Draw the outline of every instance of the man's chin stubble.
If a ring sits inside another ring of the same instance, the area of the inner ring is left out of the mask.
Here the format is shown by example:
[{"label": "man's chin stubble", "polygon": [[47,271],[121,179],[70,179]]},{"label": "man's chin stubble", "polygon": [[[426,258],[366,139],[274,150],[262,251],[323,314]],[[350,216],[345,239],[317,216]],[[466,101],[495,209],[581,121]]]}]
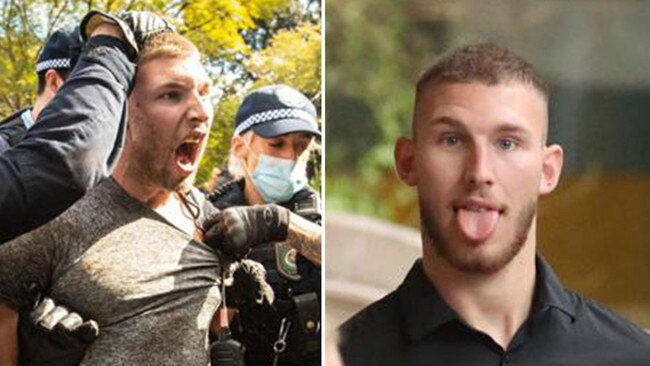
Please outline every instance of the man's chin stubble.
[{"label": "man's chin stubble", "polygon": [[423,245],[430,245],[433,251],[434,255],[445,261],[452,267],[461,272],[472,274],[492,274],[504,268],[521,250],[528,236],[536,210],[536,202],[532,202],[523,209],[517,218],[516,223],[515,235],[510,244],[503,248],[495,255],[490,257],[478,256],[473,256],[472,253],[465,253],[470,255],[463,255],[464,253],[458,253],[453,250],[454,243],[443,236],[442,230],[438,226],[433,214],[421,207],[427,207],[420,202],[420,209],[423,243]]}]

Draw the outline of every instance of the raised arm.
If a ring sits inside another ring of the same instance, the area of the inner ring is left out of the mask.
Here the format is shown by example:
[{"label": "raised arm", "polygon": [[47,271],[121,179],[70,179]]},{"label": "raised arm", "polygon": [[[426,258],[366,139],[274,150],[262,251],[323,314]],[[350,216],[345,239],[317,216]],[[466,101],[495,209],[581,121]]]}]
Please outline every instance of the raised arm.
[{"label": "raised arm", "polygon": [[135,71],[134,64],[129,61],[126,55],[127,47],[123,41],[106,35],[99,35],[88,40],[84,51],[75,69],[52,101],[40,114],[38,123],[30,130],[22,142],[0,155],[0,243],[45,223],[67,208],[85,193],[87,189],[109,174],[119,156],[125,128],[125,107],[127,96]]},{"label": "raised arm", "polygon": [[23,141],[0,155],[0,244],[20,234],[28,231],[52,219],[71,205],[91,187],[110,174],[119,157],[126,128],[126,101],[135,73],[135,65],[131,62],[136,59],[138,50],[147,38],[159,32],[173,30],[165,20],[149,12],[126,12],[117,17],[91,10],[85,17],[80,26],[83,38],[89,38],[81,57],[68,79],[48,106],[40,113],[38,122],[27,134]]}]

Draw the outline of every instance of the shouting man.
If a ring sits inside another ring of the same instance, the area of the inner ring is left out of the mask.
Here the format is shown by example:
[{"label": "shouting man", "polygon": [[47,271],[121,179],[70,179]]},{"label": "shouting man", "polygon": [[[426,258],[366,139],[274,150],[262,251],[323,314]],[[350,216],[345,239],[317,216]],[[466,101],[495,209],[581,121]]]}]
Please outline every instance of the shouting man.
[{"label": "shouting man", "polygon": [[[201,198],[191,185],[212,121],[211,82],[200,61],[199,52],[191,42],[174,32],[162,32],[147,39],[139,51],[138,70],[128,105],[129,121],[123,153],[111,178],[106,179],[63,214],[47,224],[0,247],[0,305],[1,344],[15,354],[15,332],[3,331],[16,320],[8,314],[28,311],[33,301],[25,284],[35,283],[41,292],[74,309],[82,316],[96,320],[101,330],[97,339],[89,346],[81,363],[96,365],[130,364],[145,365],[180,364],[209,364],[208,339],[209,324],[220,301],[218,285],[219,262],[213,249],[194,240],[202,205]],[[98,16],[85,24],[92,37],[120,37],[119,28],[111,21]]]}]

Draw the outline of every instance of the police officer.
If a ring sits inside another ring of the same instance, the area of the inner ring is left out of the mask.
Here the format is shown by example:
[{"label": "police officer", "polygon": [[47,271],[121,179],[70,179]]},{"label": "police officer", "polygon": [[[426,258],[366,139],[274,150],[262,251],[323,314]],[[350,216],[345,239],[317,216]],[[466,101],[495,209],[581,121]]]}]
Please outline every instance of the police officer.
[{"label": "police officer", "polygon": [[208,198],[221,212],[223,230],[226,236],[226,243],[238,240],[253,246],[247,257],[262,263],[266,270],[266,279],[274,290],[275,300],[273,304],[259,303],[253,299],[235,304],[237,311],[230,327],[234,338],[244,344],[246,365],[314,365],[320,363],[320,287],[321,237],[319,195],[307,185],[306,164],[309,149],[315,137],[319,137],[316,109],[309,99],[298,91],[285,85],[272,85],[255,90],[244,99],[235,117],[235,129],[231,144],[228,170],[234,179],[216,189]]},{"label": "police officer", "polygon": [[82,49],[82,43],[78,26],[71,30],[62,28],[54,32],[46,42],[38,57],[36,68],[36,72],[38,80],[37,96],[33,106],[22,109],[14,113],[0,122],[0,153],[15,145],[23,139],[29,128],[33,126],[43,108],[48,105],[65,80],[77,61]]}]

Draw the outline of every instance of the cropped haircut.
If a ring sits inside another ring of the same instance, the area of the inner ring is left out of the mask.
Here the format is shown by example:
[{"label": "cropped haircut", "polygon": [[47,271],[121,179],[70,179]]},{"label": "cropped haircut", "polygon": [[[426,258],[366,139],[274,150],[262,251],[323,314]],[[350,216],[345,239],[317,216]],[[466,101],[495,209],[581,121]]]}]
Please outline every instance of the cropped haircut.
[{"label": "cropped haircut", "polygon": [[545,82],[532,65],[513,52],[503,47],[493,43],[481,43],[458,48],[446,55],[424,72],[417,83],[416,92],[416,97],[428,89],[446,83],[464,83],[479,82],[490,86],[513,81],[519,82],[530,85],[537,90],[548,100],[548,89]]},{"label": "cropped haircut", "polygon": [[138,64],[142,64],[153,59],[171,57],[169,58],[180,57],[187,57],[194,53],[199,54],[199,51],[193,43],[183,36],[174,32],[166,31],[150,37],[143,45],[138,57]]}]

